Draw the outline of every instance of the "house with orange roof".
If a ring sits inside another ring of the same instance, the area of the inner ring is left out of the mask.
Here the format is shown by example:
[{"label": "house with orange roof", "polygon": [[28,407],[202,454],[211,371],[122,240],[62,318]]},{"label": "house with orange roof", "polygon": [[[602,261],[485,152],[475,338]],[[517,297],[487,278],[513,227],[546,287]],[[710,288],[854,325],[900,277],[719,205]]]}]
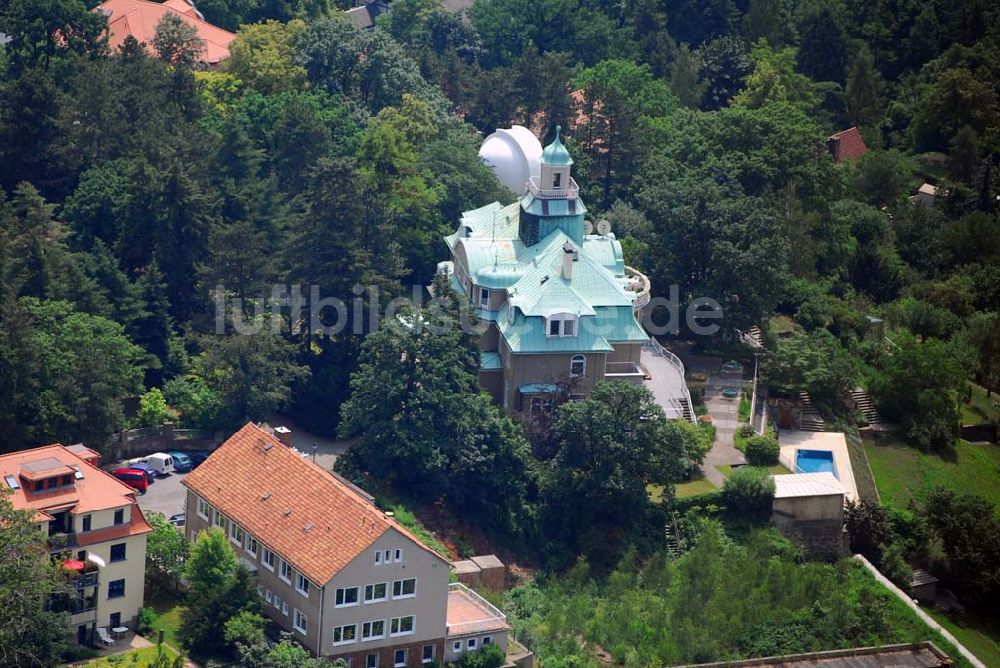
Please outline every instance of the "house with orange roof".
[{"label": "house with orange roof", "polygon": [[128,37],[133,37],[151,52],[157,26],[166,14],[175,14],[195,29],[199,38],[205,42],[205,49],[201,56],[202,62],[209,66],[216,66],[229,55],[229,45],[235,38],[235,34],[208,23],[189,0],[168,0],[162,4],[145,0],[107,0],[92,10],[107,17],[109,30],[109,47],[113,50],[119,49]]},{"label": "house with orange roof", "polygon": [[93,644],[97,628],[132,628],[144,601],[146,538],[152,530],[136,503],[134,490],[97,467],[99,454],[80,444],[67,447],[56,444],[0,456],[0,476],[15,509],[32,509],[39,529],[49,537],[50,551],[69,570],[73,571],[66,591],[53,595],[46,604],[52,609],[68,613],[70,630],[80,644]]},{"label": "house with orange roof", "polygon": [[848,129],[831,135],[827,140],[827,147],[835,163],[840,163],[845,161],[859,158],[866,154],[868,149],[857,127],[852,127]]},{"label": "house with orange roof", "polygon": [[199,532],[217,526],[229,538],[242,564],[255,573],[264,613],[278,626],[288,631],[315,655],[343,659],[354,668],[399,668],[440,663],[457,639],[463,651],[472,651],[493,642],[505,649],[508,629],[504,615],[464,587],[449,585],[450,563],[395,520],[392,514],[377,508],[372,498],[354,485],[319,466],[272,433],[250,422],[216,449],[208,459],[185,478],[188,540],[194,541]]}]

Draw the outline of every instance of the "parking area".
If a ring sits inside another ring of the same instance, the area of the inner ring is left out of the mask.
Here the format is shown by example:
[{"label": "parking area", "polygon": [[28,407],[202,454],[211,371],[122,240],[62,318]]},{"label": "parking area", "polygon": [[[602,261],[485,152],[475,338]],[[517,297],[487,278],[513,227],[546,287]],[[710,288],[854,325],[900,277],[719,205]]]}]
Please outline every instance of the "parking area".
[{"label": "parking area", "polygon": [[156,479],[148,488],[147,493],[137,496],[138,505],[145,512],[158,512],[168,517],[185,511],[186,488],[180,483],[188,473],[174,473],[165,477]]}]

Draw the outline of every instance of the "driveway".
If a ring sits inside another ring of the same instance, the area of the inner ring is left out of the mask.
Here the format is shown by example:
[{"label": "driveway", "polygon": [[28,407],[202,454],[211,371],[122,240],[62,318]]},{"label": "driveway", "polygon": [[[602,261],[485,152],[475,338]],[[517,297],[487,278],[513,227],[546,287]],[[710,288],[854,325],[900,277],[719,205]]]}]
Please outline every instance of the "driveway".
[{"label": "driveway", "polygon": [[137,496],[138,506],[146,513],[151,511],[161,513],[167,517],[185,511],[186,494],[187,488],[180,483],[188,473],[174,473],[166,477],[156,479],[148,488],[145,494]]}]

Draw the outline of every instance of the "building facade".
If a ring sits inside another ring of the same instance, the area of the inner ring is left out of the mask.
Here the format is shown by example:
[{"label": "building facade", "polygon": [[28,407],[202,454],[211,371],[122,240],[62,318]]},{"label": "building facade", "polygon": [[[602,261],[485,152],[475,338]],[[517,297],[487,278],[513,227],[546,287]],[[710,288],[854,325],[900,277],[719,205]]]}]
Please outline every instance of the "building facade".
[{"label": "building facade", "polygon": [[504,185],[521,196],[518,201],[506,207],[496,202],[464,214],[457,231],[445,239],[452,257],[439,265],[439,271],[447,275],[454,290],[468,298],[488,328],[481,338],[480,384],[510,413],[545,408],[557,392],[584,397],[598,381],[614,379],[642,383],[645,375],[640,364],[641,347],[650,339],[638,320],[639,310],[649,302],[649,280],[625,264],[621,245],[604,220],[595,229],[585,219],[587,211],[571,172],[573,162],[557,131],[554,142],[543,149],[532,133],[521,126],[498,131],[486,139],[480,153]]},{"label": "building facade", "polygon": [[45,603],[53,609],[69,613],[70,631],[81,644],[92,643],[97,627],[115,628],[125,626],[132,628],[144,601],[146,538],[152,530],[135,501],[134,490],[97,467],[98,453],[79,445],[67,447],[57,444],[0,456],[0,472],[15,508],[34,510],[39,529],[49,537],[50,550],[72,574],[66,591],[54,595]]},{"label": "building facade", "polygon": [[345,659],[350,666],[368,668],[419,666],[443,660],[448,627],[450,563],[397,523],[391,514],[379,510],[364,492],[325,470],[270,433],[250,423],[221,445],[203,464],[187,476],[187,538],[194,542],[199,532],[214,526],[225,532],[243,564],[255,573],[263,611],[275,624],[288,631],[314,655]]}]

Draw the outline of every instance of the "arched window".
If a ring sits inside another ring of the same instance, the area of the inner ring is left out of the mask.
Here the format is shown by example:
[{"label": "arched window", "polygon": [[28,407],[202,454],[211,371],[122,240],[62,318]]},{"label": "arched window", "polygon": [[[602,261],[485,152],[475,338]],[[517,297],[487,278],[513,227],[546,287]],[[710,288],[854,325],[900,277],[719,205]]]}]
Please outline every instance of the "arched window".
[{"label": "arched window", "polygon": [[570,375],[573,377],[581,377],[586,375],[586,359],[584,355],[574,355],[571,359]]}]

